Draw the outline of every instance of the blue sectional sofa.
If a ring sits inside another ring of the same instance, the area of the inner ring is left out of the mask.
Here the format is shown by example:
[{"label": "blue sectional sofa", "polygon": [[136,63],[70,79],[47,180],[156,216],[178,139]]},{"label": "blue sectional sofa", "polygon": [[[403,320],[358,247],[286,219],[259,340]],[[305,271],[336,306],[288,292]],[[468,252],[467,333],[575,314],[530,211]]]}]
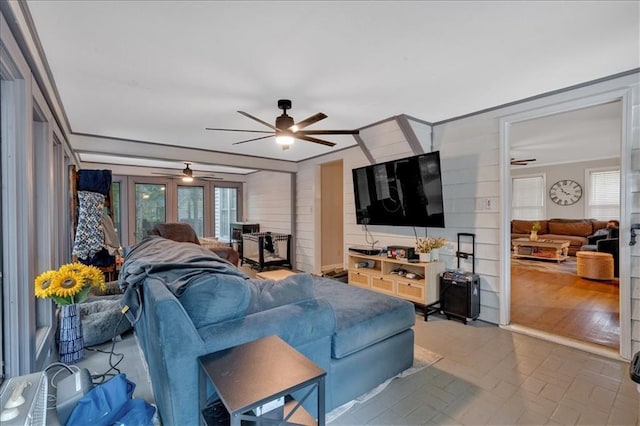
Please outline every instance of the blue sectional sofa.
[{"label": "blue sectional sofa", "polygon": [[411,303],[328,279],[307,274],[296,274],[279,281],[253,279],[246,276],[243,272],[206,249],[195,244],[175,242],[153,235],[132,248],[127,255],[118,280],[125,293],[121,302],[130,308],[126,315],[133,324],[149,368],[155,400],[164,425],[199,425],[198,396],[198,357],[271,335],[279,336],[326,371],[326,410],[330,411],[364,393],[412,365],[415,312]]}]

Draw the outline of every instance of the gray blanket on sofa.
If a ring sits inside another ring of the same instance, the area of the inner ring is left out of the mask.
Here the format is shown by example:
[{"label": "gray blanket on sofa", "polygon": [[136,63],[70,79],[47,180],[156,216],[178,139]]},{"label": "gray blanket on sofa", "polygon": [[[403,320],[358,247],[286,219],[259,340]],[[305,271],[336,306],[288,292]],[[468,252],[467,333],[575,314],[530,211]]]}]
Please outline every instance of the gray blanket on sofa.
[{"label": "gray blanket on sofa", "polygon": [[[209,250],[198,245],[187,243],[180,243],[157,236],[149,236],[130,250],[126,257],[118,278],[119,287],[125,292],[121,302],[122,306],[127,305],[130,311],[127,315],[130,322],[134,323],[140,307],[140,299],[138,289],[147,277],[155,277],[162,280],[170,291],[179,298],[191,281],[207,273],[213,273],[237,276],[246,279],[250,278],[230,263],[219,257]],[[189,244],[188,250],[185,250],[185,244]]]}]

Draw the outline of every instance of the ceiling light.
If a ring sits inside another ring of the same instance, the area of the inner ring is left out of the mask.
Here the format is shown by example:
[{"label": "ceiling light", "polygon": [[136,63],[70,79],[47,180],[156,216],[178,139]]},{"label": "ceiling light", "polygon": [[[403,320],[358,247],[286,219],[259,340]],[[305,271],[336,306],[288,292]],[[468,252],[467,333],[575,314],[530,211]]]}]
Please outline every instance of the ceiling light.
[{"label": "ceiling light", "polygon": [[294,140],[295,139],[291,136],[285,135],[278,135],[280,136],[276,136],[276,142],[281,145],[288,146],[293,144]]},{"label": "ceiling light", "polygon": [[189,176],[184,176],[183,178],[182,176],[182,181],[185,182],[193,182],[193,177]]}]

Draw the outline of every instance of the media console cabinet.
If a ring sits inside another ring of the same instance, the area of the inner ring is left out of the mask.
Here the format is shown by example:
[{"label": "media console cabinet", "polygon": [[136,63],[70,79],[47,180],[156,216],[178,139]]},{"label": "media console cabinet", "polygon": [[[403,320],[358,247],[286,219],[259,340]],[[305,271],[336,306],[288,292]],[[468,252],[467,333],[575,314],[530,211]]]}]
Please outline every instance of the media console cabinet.
[{"label": "media console cabinet", "polygon": [[[348,257],[348,280],[349,284],[394,296],[403,299],[420,304],[425,305],[438,301],[439,297],[438,290],[439,276],[444,270],[444,262],[439,261],[426,263],[420,262],[415,263],[404,260],[394,259],[381,256],[373,256],[349,252]],[[422,276],[417,278],[407,278],[406,274],[400,275],[391,272],[402,269],[409,273],[418,274]],[[361,266],[365,263],[369,263],[373,266]]]}]

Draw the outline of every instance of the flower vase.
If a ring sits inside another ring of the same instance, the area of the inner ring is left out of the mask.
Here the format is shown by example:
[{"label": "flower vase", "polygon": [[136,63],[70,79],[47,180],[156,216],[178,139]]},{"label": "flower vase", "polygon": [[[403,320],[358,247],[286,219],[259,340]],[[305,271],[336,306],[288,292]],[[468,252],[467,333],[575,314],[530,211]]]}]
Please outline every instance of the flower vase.
[{"label": "flower vase", "polygon": [[530,241],[537,241],[538,237],[537,235],[537,231],[531,231],[530,238],[529,236]]},{"label": "flower vase", "polygon": [[430,253],[419,253],[419,261],[422,262],[429,262],[430,260]]},{"label": "flower vase", "polygon": [[59,356],[60,362],[67,364],[75,363],[82,359],[84,355],[84,347],[82,325],[80,315],[80,309],[78,304],[60,305]]},{"label": "flower vase", "polygon": [[430,253],[431,253],[431,261],[439,261],[439,249],[435,248],[436,249],[432,249]]}]

